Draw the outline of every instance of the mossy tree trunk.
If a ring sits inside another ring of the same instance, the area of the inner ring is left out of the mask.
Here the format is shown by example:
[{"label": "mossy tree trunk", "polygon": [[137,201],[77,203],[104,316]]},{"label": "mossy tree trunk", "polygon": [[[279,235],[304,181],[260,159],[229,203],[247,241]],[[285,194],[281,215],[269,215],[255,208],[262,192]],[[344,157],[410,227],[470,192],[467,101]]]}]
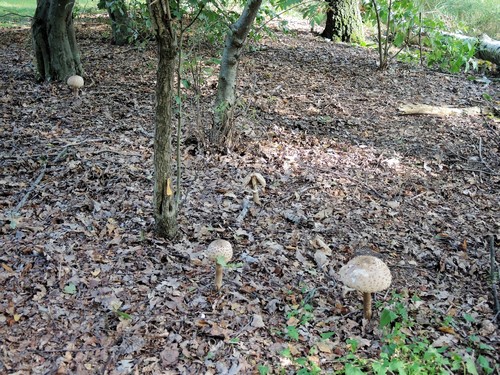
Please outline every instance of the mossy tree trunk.
[{"label": "mossy tree trunk", "polygon": [[358,0],[327,0],[329,3],[329,8],[327,12],[327,18],[325,28],[321,35],[324,38],[346,42],[358,43],[363,40],[363,29]]},{"label": "mossy tree trunk", "polygon": [[231,26],[226,36],[219,76],[215,108],[214,124],[210,137],[213,145],[222,146],[230,146],[232,140],[233,114],[234,107],[236,100],[236,83],[239,61],[244,44],[263,0],[248,0],[238,20]]},{"label": "mossy tree trunk", "polygon": [[74,0],[37,0],[37,5],[31,28],[37,69],[40,79],[48,81],[55,80],[64,80],[68,77],[75,74],[82,75],[82,68],[74,30],[72,12],[74,4]]},{"label": "mossy tree trunk", "polygon": [[98,4],[98,8],[107,10],[109,17],[111,21],[112,33],[112,39],[114,44],[119,45],[124,45],[129,43],[131,39],[133,31],[130,25],[130,19],[127,6],[124,0],[115,0],[111,1],[107,0],[100,0]]},{"label": "mossy tree trunk", "polygon": [[154,212],[156,231],[157,235],[167,238],[172,238],[177,234],[178,194],[174,194],[173,171],[172,122],[172,115],[174,84],[174,78],[178,48],[176,35],[174,30],[168,0],[148,0],[151,14],[151,19],[155,33],[158,47],[159,61],[157,71],[156,96],[156,111],[154,145]]}]

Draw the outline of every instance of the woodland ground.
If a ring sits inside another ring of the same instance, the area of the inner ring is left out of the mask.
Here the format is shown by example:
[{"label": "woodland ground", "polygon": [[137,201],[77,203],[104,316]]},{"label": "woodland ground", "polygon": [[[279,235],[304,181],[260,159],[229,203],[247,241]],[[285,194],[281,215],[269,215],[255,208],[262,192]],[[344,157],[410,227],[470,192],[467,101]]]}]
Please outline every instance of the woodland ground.
[{"label": "woodland ground", "polygon": [[[445,345],[475,358],[482,353],[492,364],[499,361],[500,335],[492,294],[489,235],[496,236],[495,248],[500,247],[500,123],[490,116],[404,116],[397,109],[406,103],[488,108],[484,93],[499,101],[498,79],[488,84],[411,65],[393,64],[387,72],[376,71],[376,51],[322,40],[304,31],[263,40],[242,57],[238,89],[242,104],[236,119],[240,135],[231,151],[218,153],[204,147],[203,128],[208,127],[216,77],[208,77],[202,87],[199,112],[193,91],[187,92],[185,130],[182,147],[184,201],[179,219],[180,233],[174,242],[155,238],[152,233],[152,141],[156,56],[154,44],[143,49],[110,45],[100,24],[77,24],[87,85],[76,99],[64,84],[36,84],[31,56],[29,30],[1,30],[0,37],[0,249],[0,373],[16,374],[227,373],[257,373],[257,365],[267,365],[272,372],[294,373],[301,367],[281,354],[288,347],[292,357],[309,356],[325,373],[342,369],[349,338],[359,341],[358,356],[377,359],[381,346],[381,332],[377,327],[380,311],[394,292],[400,294],[415,324],[405,332],[410,337],[424,337],[436,347]],[[359,294],[344,291],[336,273],[358,250],[378,252],[394,273],[390,292],[377,294],[372,325],[362,321]],[[213,292],[213,266],[204,262],[203,250],[216,237],[232,241],[238,268],[226,270],[221,293]],[[239,218],[245,199],[252,199],[240,182],[251,172],[260,172],[268,182],[260,207],[252,204],[245,218]],[[313,307],[312,316],[300,324],[290,319],[290,312],[299,311],[305,300]],[[287,325],[297,326],[299,341],[284,333]],[[319,339],[324,332],[335,333],[328,341]],[[481,352],[481,343],[495,348]]]}]

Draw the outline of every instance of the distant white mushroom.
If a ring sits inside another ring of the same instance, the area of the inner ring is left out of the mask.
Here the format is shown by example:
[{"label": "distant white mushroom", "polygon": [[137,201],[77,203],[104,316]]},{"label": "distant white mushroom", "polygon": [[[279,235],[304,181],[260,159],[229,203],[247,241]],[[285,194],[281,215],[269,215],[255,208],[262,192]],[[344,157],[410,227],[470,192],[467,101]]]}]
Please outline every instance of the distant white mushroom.
[{"label": "distant white mushroom", "polygon": [[224,262],[228,262],[232,258],[233,254],[232,247],[231,243],[225,240],[219,239],[210,243],[206,251],[206,255],[209,260],[215,261],[216,265],[216,273],[215,282],[216,290],[220,290],[222,285],[223,265],[219,263],[219,258],[223,258]]},{"label": "distant white mushroom", "polygon": [[245,188],[248,187],[250,188],[253,194],[253,200],[256,204],[261,205],[261,203],[258,190],[258,186],[261,185],[263,192],[266,186],[266,182],[264,178],[260,173],[254,172],[250,174],[243,180],[243,185]]},{"label": "distant white mushroom", "polygon": [[72,75],[74,76],[70,76],[67,80],[67,84],[72,90],[76,98],[77,96],[78,98],[78,90],[82,87],[84,86],[84,80],[81,76],[77,75]]},{"label": "distant white mushroom", "polygon": [[363,304],[364,318],[370,321],[372,314],[372,304],[371,293],[377,292],[387,289],[390,285],[392,280],[392,276],[390,271],[386,264],[380,259],[374,256],[362,255],[354,258],[341,268],[339,272],[341,281],[349,287],[362,292],[363,296]]}]

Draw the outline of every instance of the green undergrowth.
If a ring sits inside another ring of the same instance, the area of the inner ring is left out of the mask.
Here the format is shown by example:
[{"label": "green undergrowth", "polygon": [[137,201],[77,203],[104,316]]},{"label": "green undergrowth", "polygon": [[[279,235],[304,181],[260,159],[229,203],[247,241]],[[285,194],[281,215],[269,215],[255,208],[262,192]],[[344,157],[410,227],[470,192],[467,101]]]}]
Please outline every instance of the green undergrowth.
[{"label": "green undergrowth", "polygon": [[466,25],[470,30],[474,34],[486,33],[491,37],[495,39],[500,39],[500,2],[497,0],[422,0],[424,10],[428,13],[432,13],[441,18],[444,16],[455,23]]},{"label": "green undergrowth", "polygon": [[[0,27],[23,27],[30,26],[31,19],[35,12],[37,1],[35,0],[0,0]],[[74,9],[76,14],[89,13],[95,13],[97,10],[97,0],[77,0],[75,4]]]},{"label": "green undergrowth", "polygon": [[[402,375],[423,374],[492,374],[500,371],[500,365],[490,359],[495,357],[494,348],[481,342],[480,338],[473,335],[468,337],[461,347],[432,345],[431,333],[419,326],[412,315],[415,309],[409,307],[422,302],[416,295],[409,300],[395,293],[389,301],[376,303],[375,308],[380,312],[377,332],[378,338],[372,338],[372,344],[378,348],[376,357],[368,357],[362,349],[361,339],[347,338],[343,344],[338,342],[337,334],[334,330],[318,333],[311,339],[312,332],[316,332],[312,327],[316,321],[314,306],[308,298],[309,294],[298,304],[286,307],[286,323],[282,331],[278,332],[277,336],[285,341],[285,347],[280,353],[280,363],[260,363],[257,368],[260,375],[293,373],[301,375],[332,374],[358,375],[367,374],[398,374]],[[463,322],[449,316],[439,316],[429,317],[439,325],[443,331],[453,332],[458,325],[470,326],[474,321],[472,316],[466,314],[462,317]],[[301,350],[296,348],[306,341],[315,343]],[[338,349],[326,354],[324,347]],[[343,350],[338,350],[339,345]]]}]

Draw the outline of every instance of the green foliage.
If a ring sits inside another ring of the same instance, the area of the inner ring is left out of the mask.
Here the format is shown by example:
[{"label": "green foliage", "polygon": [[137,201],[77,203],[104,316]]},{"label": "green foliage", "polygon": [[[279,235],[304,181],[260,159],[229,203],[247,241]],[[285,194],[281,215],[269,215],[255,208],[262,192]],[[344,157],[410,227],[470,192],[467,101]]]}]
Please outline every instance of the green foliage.
[{"label": "green foliage", "polygon": [[[315,294],[302,289],[303,298],[300,303],[288,307],[285,317],[287,322],[285,329],[280,334],[289,340],[280,354],[294,369],[294,374],[315,374],[328,373],[354,375],[374,374],[378,375],[393,374],[415,375],[420,374],[437,375],[454,373],[475,374],[492,374],[500,369],[499,364],[493,364],[489,358],[494,357],[496,349],[481,342],[479,337],[471,335],[466,349],[459,352],[445,346],[434,347],[425,332],[417,333],[416,324],[408,307],[409,302],[417,303],[421,300],[416,296],[409,300],[395,293],[388,303],[377,302],[378,306],[382,311],[379,324],[380,334],[380,354],[375,358],[364,358],[364,351],[358,351],[361,343],[356,339],[350,338],[345,341],[345,354],[336,360],[335,369],[342,368],[333,372],[328,372],[319,366],[318,348],[320,343],[328,342],[336,333],[329,331],[321,333],[309,348],[304,350],[304,346],[299,344],[306,341],[300,334],[315,320],[314,307],[310,302],[310,297]],[[290,373],[290,369],[280,367],[274,368],[261,363],[258,367],[259,374],[280,373]],[[458,327],[453,317],[447,316],[441,319],[441,326]],[[462,326],[474,323],[474,317],[464,313],[460,322]]]},{"label": "green foliage", "polygon": [[123,0],[99,0],[98,7],[101,9],[105,9],[114,14],[118,15],[115,21],[119,32],[126,36],[128,44],[138,44],[151,39],[151,19],[146,1],[142,0],[131,0],[127,1]]},{"label": "green foliage", "polygon": [[434,18],[448,20],[448,26],[455,26],[452,24],[465,25],[473,35],[484,33],[495,39],[500,39],[500,2],[497,0],[420,0],[421,2],[423,11],[431,14]]},{"label": "green foliage", "polygon": [[[356,353],[358,344],[355,340],[350,339],[346,341],[347,346],[351,351],[339,360],[340,363],[346,363],[344,369],[336,373],[343,374],[389,374],[393,373],[404,374],[445,374],[461,372],[472,374],[482,373],[491,374],[494,370],[486,357],[479,353],[474,361],[474,354],[486,351],[493,353],[494,348],[480,343],[479,338],[473,336],[466,354],[459,354],[446,347],[433,347],[425,335],[415,335],[412,330],[415,323],[409,314],[406,303],[400,295],[394,294],[392,299],[382,311],[380,321],[380,328],[382,332],[380,357],[375,359],[365,359]],[[453,319],[448,317],[444,319],[444,324],[450,325],[454,324]],[[464,320],[468,323],[472,317],[465,315]],[[413,301],[418,301],[418,297],[414,297]]]},{"label": "green foliage", "polygon": [[473,59],[476,50],[476,46],[469,42],[465,42],[443,34],[444,24],[438,21],[426,19],[426,26],[429,25],[429,36],[428,38],[430,46],[429,50],[426,55],[428,65],[432,67],[437,67],[445,71],[456,73],[460,72],[462,69],[466,72],[472,69],[475,70],[477,66]]},{"label": "green foliage", "polygon": [[75,284],[73,283],[69,283],[69,284],[65,286],[63,290],[65,294],[69,294],[72,295],[76,294],[77,290]]},{"label": "green foliage", "polygon": [[[391,59],[399,55],[399,59],[407,62],[414,61],[421,61],[425,56],[428,66],[455,73],[478,68],[473,59],[476,49],[476,45],[445,35],[449,30],[448,26],[442,19],[436,18],[431,14],[424,13],[420,3],[409,0],[365,0],[364,5],[365,9],[364,16],[369,22],[376,23],[379,37],[377,39],[379,51],[379,64],[382,69],[386,67]],[[426,44],[419,47],[425,47],[424,56],[417,55],[412,45],[422,40],[424,34]],[[390,54],[389,46],[396,48],[397,52]]]}]

